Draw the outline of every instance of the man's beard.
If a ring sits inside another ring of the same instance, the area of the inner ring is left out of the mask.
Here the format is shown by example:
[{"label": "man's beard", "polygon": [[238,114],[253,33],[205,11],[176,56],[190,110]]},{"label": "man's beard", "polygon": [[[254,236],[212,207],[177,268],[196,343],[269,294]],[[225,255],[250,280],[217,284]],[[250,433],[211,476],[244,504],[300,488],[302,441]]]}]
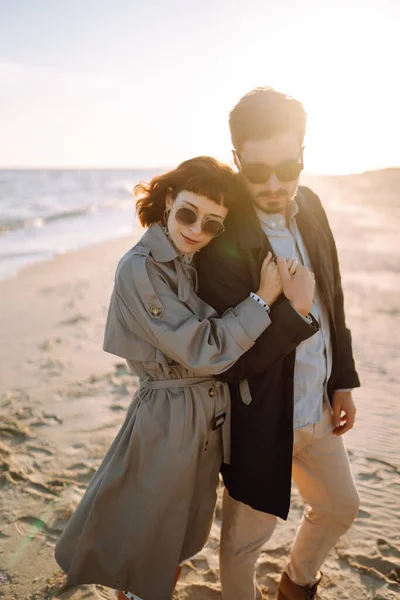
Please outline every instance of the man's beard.
[{"label": "man's beard", "polygon": [[284,214],[290,201],[294,199],[297,193],[298,185],[290,196],[288,191],[283,189],[273,194],[267,191],[261,191],[254,197],[253,202],[259,209],[266,213],[273,214]]},{"label": "man's beard", "polygon": [[285,212],[287,205],[289,201],[289,195],[286,193],[280,194],[272,200],[267,192],[262,192],[254,198],[254,204],[261,210],[266,213],[276,214]]}]

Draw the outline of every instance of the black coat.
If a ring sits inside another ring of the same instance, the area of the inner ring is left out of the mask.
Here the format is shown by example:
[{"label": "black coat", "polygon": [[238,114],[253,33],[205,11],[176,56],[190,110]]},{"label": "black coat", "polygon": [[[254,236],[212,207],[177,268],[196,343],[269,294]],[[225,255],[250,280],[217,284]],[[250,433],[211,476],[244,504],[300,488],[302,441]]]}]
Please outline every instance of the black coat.
[{"label": "black coat", "polygon": [[[289,511],[293,444],[293,383],[296,347],[319,329],[315,320],[310,325],[293,309],[285,297],[281,296],[273,305],[270,314],[272,323],[251,349],[242,356],[236,364],[218,378],[230,383],[232,406],[232,433],[231,464],[222,466],[224,482],[232,497],[257,509],[286,519]],[[197,264],[199,279],[199,295],[221,314],[228,308],[234,306],[258,289],[261,263],[269,250],[273,251],[267,236],[263,233],[252,205],[244,203],[230,210],[225,224],[226,232],[211,242],[201,253]],[[296,221],[309,254],[316,281],[329,313],[333,356],[332,371],[328,384],[328,394],[331,401],[335,390],[360,386],[353,359],[350,332],[346,327],[343,303],[343,294],[336,246],[325,212],[317,195],[307,188],[300,186],[296,198],[299,208]],[[251,401],[243,394],[244,379],[248,379]]]}]

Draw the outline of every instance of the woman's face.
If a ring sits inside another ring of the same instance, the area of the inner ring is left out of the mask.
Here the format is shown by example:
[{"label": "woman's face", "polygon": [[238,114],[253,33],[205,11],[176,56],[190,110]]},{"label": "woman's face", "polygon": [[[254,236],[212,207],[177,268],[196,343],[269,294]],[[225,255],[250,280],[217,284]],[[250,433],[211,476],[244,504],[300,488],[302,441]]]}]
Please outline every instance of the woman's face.
[{"label": "woman's face", "polygon": [[[185,253],[192,253],[197,252],[207,245],[211,240],[213,236],[207,233],[202,230],[202,225],[206,220],[211,219],[223,223],[228,211],[226,207],[215,202],[206,197],[194,193],[189,191],[183,190],[177,196],[174,202],[171,197],[167,197],[166,202],[166,208],[170,211],[168,216],[167,227],[172,241],[179,251]],[[180,208],[187,208],[192,210],[196,213],[198,218],[194,224],[190,225],[181,224],[175,219],[176,211]]]}]

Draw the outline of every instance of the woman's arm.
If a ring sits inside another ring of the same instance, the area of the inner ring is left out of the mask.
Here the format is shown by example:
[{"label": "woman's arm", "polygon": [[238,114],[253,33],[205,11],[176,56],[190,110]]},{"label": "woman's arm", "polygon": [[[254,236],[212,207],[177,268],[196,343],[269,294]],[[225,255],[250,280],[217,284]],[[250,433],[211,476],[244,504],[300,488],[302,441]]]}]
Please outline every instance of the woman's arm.
[{"label": "woman's arm", "polygon": [[[178,297],[164,277],[158,265],[151,256],[140,254],[131,254],[123,258],[117,270],[115,285],[107,323],[104,350],[121,355],[118,351],[118,336],[116,332],[120,327],[137,335],[140,329],[144,330],[154,345],[169,357],[199,375],[214,375],[226,370],[247,350],[253,346],[256,339],[271,323],[268,313],[250,297],[246,299],[233,309],[228,309],[221,318],[199,319]],[[140,339],[134,343],[140,344]]]}]

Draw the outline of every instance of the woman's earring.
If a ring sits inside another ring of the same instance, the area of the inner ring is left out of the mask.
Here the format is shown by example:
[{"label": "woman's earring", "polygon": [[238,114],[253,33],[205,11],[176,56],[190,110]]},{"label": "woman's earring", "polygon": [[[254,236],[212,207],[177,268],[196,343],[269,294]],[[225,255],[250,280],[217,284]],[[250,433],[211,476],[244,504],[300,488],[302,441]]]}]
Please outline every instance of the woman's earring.
[{"label": "woman's earring", "polygon": [[170,210],[171,209],[165,209],[163,216],[163,223],[166,227],[167,226]]}]

